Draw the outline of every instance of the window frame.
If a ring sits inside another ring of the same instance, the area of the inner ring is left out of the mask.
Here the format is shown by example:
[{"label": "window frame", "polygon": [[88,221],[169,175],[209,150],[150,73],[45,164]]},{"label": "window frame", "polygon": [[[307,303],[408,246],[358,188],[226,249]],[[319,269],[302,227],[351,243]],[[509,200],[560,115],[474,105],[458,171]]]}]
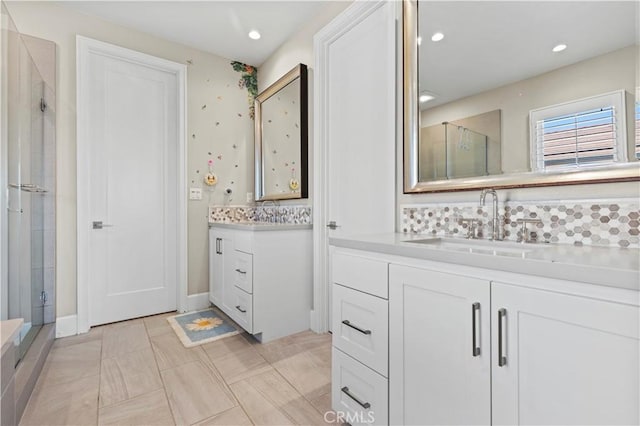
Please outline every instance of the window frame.
[{"label": "window frame", "polygon": [[633,159],[630,161],[639,161],[640,159],[640,116],[639,112],[640,106],[640,87],[637,87],[635,101],[633,106],[634,108],[634,128],[633,139],[634,137],[633,145]]},{"label": "window frame", "polygon": [[[628,162],[626,102],[625,90],[615,91],[558,104],[534,109],[529,112],[529,118],[530,132],[529,136],[530,144],[530,162],[531,170],[535,172],[546,173],[597,168],[614,164]],[[574,164],[562,167],[544,168],[544,156],[539,156],[537,126],[538,122],[552,118],[579,113],[600,108],[613,107],[615,122],[615,154],[612,162],[601,162],[590,164]]]}]

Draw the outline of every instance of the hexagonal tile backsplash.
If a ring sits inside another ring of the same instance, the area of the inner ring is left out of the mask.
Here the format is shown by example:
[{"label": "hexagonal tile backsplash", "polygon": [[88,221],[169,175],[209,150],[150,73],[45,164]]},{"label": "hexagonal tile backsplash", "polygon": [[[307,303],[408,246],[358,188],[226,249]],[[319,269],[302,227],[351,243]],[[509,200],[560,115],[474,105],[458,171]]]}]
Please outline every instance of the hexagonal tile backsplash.
[{"label": "hexagonal tile backsplash", "polygon": [[[528,218],[541,220],[539,224],[530,225],[532,240],[543,242],[583,245],[593,245],[640,248],[639,240],[640,218],[640,201],[636,199],[623,199],[609,202],[600,200],[595,201],[585,200],[574,201],[561,204],[557,202],[508,202],[500,205],[499,212],[504,240],[520,241],[521,237],[520,226],[516,219]],[[481,238],[487,238],[491,232],[491,206],[480,207],[473,203],[453,203],[449,204],[407,205],[401,207],[401,231],[407,233],[429,234],[435,236],[466,236],[468,227],[460,219],[475,219],[479,221],[478,233]]]}]

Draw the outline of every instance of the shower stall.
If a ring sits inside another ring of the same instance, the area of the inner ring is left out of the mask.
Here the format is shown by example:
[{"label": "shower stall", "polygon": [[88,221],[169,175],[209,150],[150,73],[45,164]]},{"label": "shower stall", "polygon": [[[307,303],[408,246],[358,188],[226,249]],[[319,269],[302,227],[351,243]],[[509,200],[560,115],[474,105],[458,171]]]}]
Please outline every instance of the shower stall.
[{"label": "shower stall", "polygon": [[480,176],[484,176],[488,174],[488,166],[487,149],[488,137],[485,135],[466,127],[449,122],[443,122],[446,144],[446,159],[448,178],[458,178]]},{"label": "shower stall", "polygon": [[488,136],[453,122],[444,122],[439,125],[422,128],[420,151],[420,180],[424,181],[484,176],[489,174],[488,159]]},{"label": "shower stall", "polygon": [[[14,364],[16,378],[15,401],[18,406],[31,392],[30,385],[39,373],[43,349],[49,347],[53,336],[53,325],[55,321],[55,104],[55,45],[51,42],[23,35],[18,32],[3,2],[0,41],[1,67],[0,106],[0,178],[2,190],[0,216],[1,233],[0,294],[0,320],[23,319],[23,324],[14,341],[10,360],[5,360],[4,345],[2,365]],[[33,346],[37,354],[29,355]]]}]

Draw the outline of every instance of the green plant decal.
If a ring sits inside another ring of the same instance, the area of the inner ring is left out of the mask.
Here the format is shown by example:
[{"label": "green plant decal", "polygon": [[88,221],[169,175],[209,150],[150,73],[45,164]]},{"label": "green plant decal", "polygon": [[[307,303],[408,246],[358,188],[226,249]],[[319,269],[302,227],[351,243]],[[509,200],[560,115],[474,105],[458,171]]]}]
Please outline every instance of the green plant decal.
[{"label": "green plant decal", "polygon": [[253,120],[255,115],[254,101],[258,94],[257,79],[257,69],[254,67],[234,60],[231,65],[235,71],[242,73],[242,76],[237,85],[241,88],[246,88],[248,93],[249,114],[251,119]]}]

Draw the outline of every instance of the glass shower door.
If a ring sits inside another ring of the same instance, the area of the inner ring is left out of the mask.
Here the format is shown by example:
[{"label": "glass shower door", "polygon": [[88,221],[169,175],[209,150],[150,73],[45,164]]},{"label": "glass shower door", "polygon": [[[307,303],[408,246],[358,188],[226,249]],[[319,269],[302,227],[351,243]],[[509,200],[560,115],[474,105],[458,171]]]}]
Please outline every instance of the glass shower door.
[{"label": "glass shower door", "polygon": [[8,90],[7,103],[7,161],[8,197],[7,201],[8,251],[8,318],[24,318],[24,324],[19,337],[19,359],[22,357],[44,323],[43,295],[44,283],[43,196],[46,192],[43,187],[44,120],[42,100],[44,96],[44,82],[30,56],[18,33],[14,31],[7,31],[7,86]]}]

